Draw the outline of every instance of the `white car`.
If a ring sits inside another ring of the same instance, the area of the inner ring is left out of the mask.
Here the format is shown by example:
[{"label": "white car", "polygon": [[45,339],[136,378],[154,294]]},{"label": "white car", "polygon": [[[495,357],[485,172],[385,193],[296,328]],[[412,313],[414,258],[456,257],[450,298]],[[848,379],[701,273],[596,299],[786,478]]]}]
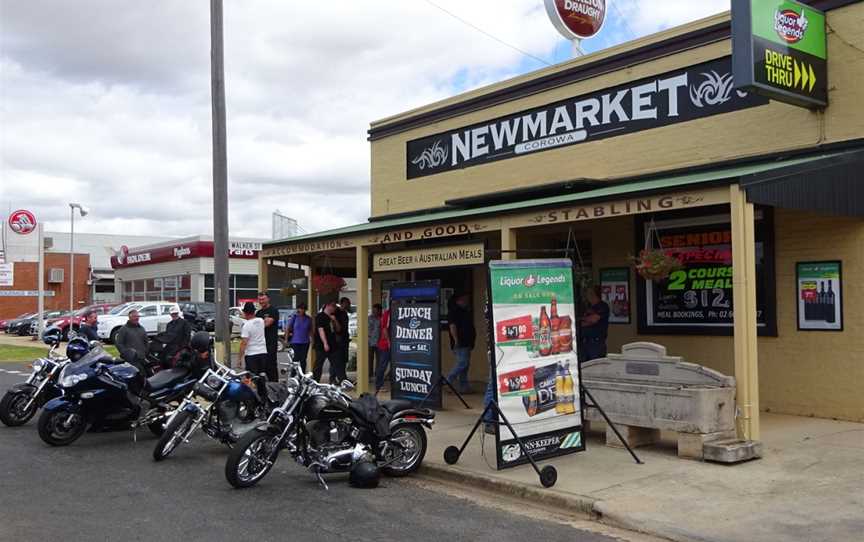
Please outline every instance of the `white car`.
[{"label": "white car", "polygon": [[171,319],[171,311],[180,311],[178,304],[170,302],[150,302],[142,301],[127,303],[116,307],[108,313],[97,317],[97,333],[100,338],[114,343],[118,331],[128,320],[128,313],[133,309],[138,311],[140,315],[140,325],[144,328],[148,335],[154,335],[159,332],[160,324],[167,324]]}]

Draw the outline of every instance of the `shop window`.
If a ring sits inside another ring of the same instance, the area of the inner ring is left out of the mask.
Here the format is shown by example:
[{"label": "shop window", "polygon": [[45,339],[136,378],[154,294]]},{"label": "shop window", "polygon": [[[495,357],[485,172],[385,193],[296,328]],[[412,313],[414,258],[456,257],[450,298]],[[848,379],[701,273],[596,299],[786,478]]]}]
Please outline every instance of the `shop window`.
[{"label": "shop window", "polygon": [[215,302],[215,290],[211,288],[212,289],[205,289],[204,294],[204,301],[207,302]]},{"label": "shop window", "polygon": [[[177,290],[176,302],[180,302],[187,301],[185,302],[191,301],[191,290]],[[211,294],[214,290],[210,290]],[[206,298],[206,291],[205,296]]]},{"label": "shop window", "polygon": [[235,280],[234,287],[238,289],[258,289],[258,279],[257,275],[234,275],[233,277]]},{"label": "shop window", "polygon": [[214,275],[212,274],[205,274],[204,276],[204,280],[205,288],[210,288],[210,289],[214,288],[215,282]]},{"label": "shop window", "polygon": [[144,307],[139,311],[140,316],[143,317],[155,316],[158,314],[156,305],[148,305]]}]

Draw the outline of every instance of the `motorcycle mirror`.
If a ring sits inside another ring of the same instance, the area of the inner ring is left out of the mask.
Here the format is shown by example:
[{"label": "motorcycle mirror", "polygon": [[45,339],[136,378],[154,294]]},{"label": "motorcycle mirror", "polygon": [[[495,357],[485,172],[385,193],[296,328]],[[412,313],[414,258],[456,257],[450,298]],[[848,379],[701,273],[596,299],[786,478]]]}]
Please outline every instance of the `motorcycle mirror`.
[{"label": "motorcycle mirror", "polygon": [[69,340],[71,340],[78,337],[78,333],[76,330],[72,329],[71,328],[68,332],[68,336]]},{"label": "motorcycle mirror", "polygon": [[347,379],[342,381],[340,385],[341,389],[345,391],[350,391],[354,389],[355,387],[353,383],[349,380],[348,381]]},{"label": "motorcycle mirror", "polygon": [[93,349],[101,346],[101,342],[97,340],[91,340],[89,343],[90,348]]}]

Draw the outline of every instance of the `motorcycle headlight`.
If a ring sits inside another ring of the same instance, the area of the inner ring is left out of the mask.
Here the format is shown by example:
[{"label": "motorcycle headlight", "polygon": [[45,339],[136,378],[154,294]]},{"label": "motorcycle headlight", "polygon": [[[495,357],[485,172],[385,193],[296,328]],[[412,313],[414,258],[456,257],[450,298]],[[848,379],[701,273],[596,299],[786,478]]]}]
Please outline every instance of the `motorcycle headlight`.
[{"label": "motorcycle headlight", "polygon": [[64,388],[69,388],[73,387],[78,384],[78,383],[87,379],[87,376],[83,374],[72,374],[74,375],[64,376],[60,381],[60,386]]},{"label": "motorcycle headlight", "polygon": [[205,380],[205,384],[209,387],[213,389],[214,391],[218,391],[223,385],[224,381],[222,378],[215,374],[210,374]]},{"label": "motorcycle headlight", "polygon": [[38,360],[33,361],[32,366],[33,371],[38,373],[42,371],[42,369],[46,367],[46,363],[45,360],[41,359],[36,359]]}]

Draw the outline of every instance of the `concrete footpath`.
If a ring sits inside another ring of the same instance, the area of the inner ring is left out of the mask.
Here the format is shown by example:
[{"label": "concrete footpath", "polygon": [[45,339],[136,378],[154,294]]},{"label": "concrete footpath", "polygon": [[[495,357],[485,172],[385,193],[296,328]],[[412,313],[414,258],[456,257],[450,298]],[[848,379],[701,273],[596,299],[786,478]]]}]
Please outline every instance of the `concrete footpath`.
[{"label": "concrete footpath", "polygon": [[445,394],[445,409],[439,412],[431,434],[423,474],[495,492],[504,492],[567,511],[588,513],[605,523],[675,540],[745,541],[781,541],[796,540],[855,541],[864,539],[864,424],[763,413],[762,422],[764,458],[732,466],[678,459],[672,435],[659,446],[636,449],[644,464],[637,465],[625,450],[606,447],[600,434],[588,435],[587,451],[542,463],[554,465],[558,471],[558,483],[551,489],[543,489],[530,465],[496,472],[494,437],[477,433],[455,466],[445,464],[442,451],[449,445],[461,445],[479,415],[482,399],[478,394],[466,398],[475,409],[465,410],[453,395]]}]

